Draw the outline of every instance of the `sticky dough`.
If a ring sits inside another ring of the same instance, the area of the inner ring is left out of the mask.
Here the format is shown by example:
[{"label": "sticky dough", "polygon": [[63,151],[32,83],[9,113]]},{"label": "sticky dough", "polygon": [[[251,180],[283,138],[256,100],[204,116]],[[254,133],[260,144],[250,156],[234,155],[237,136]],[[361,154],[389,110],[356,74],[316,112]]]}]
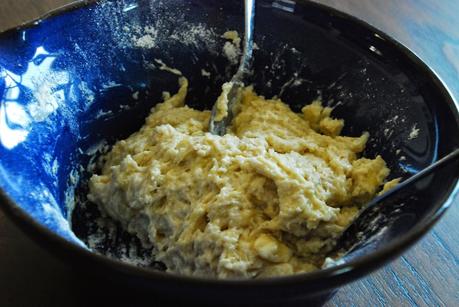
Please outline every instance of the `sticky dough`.
[{"label": "sticky dough", "polygon": [[337,237],[356,215],[360,206],[381,190],[389,171],[380,155],[373,159],[359,158],[368,138],[367,132],[359,137],[338,136],[345,122],[330,117],[331,109],[324,107],[317,101],[304,107],[299,115],[280,100],[269,100],[255,94],[251,87],[244,88],[238,114],[234,119],[228,133],[222,137],[207,133],[210,111],[200,111],[187,107],[185,103],[188,81],[181,77],[179,92],[155,106],[141,129],[126,139],[117,142],[104,158],[105,162],[100,174],[91,177],[89,199],[97,204],[103,214],[119,222],[129,232],[139,237],[145,246],[152,246],[155,258],[166,264],[168,271],[182,274],[224,278],[251,278],[307,272],[318,269],[324,261],[325,253],[331,249]]}]

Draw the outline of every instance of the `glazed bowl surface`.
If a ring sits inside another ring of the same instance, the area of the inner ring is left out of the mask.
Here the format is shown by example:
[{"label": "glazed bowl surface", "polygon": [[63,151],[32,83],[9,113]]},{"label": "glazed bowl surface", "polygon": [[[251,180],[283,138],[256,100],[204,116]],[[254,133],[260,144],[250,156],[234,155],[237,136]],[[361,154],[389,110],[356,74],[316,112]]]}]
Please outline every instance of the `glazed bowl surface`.
[{"label": "glazed bowl surface", "polygon": [[[357,247],[339,265],[313,273],[261,280],[217,280],[179,276],[162,272],[156,266],[141,268],[93,252],[87,247],[93,227],[79,205],[89,173],[87,167],[102,150],[139,129],[152,106],[161,100],[162,91],[177,91],[177,76],[161,69],[161,62],[180,70],[190,80],[189,105],[199,109],[209,109],[219,93],[222,83],[230,78],[238,66],[223,53],[224,40],[221,36],[227,29],[242,32],[243,12],[242,1],[180,0],[127,0],[123,1],[104,1],[65,8],[46,18],[0,35],[0,205],[25,231],[42,245],[87,271],[115,279],[131,287],[213,301],[224,296],[235,301],[269,301],[313,297],[364,275],[392,259],[410,246],[432,227],[452,202],[457,191],[457,163],[425,179],[396,201],[387,204],[355,229],[355,239],[348,243]],[[343,134],[354,136],[368,130],[371,136],[364,156],[375,157],[378,153],[386,160],[391,171],[390,178],[408,177],[459,146],[459,123],[457,105],[440,79],[411,52],[383,33],[358,20],[325,7],[307,2],[257,0],[253,85],[257,92],[267,97],[279,96],[297,112],[305,104],[319,98],[328,106],[334,107],[333,116],[344,119],[346,124]],[[112,247],[104,245],[98,248],[99,253],[108,252]]]}]

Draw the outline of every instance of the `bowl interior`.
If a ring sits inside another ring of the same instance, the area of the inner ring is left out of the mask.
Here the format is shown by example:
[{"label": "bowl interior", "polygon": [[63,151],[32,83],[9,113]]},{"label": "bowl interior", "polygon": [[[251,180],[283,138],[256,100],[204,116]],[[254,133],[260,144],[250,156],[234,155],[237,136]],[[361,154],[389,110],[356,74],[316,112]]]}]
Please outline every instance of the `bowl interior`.
[{"label": "bowl interior", "polygon": [[[90,173],[87,168],[97,156],[117,140],[128,136],[139,129],[152,106],[160,101],[163,90],[173,92],[178,88],[176,75],[160,69],[162,62],[181,71],[190,80],[189,105],[199,109],[209,109],[219,93],[222,83],[229,79],[238,67],[222,52],[225,41],[221,36],[226,30],[236,30],[242,34],[242,1],[178,0],[160,1],[132,0],[128,1],[104,1],[46,19],[31,27],[4,33],[0,38],[0,186],[13,201],[37,221],[73,243],[86,246],[94,229],[88,218],[98,213],[78,205],[84,201],[85,183]],[[333,116],[345,119],[346,125],[342,134],[356,136],[367,130],[371,137],[364,155],[371,157],[380,154],[387,162],[391,172],[390,178],[408,177],[459,145],[459,136],[457,111],[440,84],[419,62],[381,34],[356,21],[315,5],[299,2],[295,3],[259,0],[256,23],[253,84],[257,92],[267,97],[278,96],[295,110],[319,97],[325,105],[334,107]],[[359,257],[392,242],[438,213],[457,182],[455,168],[450,168],[419,183],[410,197],[405,195],[382,210],[375,210],[373,218],[359,226],[350,245],[358,243],[359,247],[350,257]],[[113,242],[99,241],[93,247],[102,252],[113,249]],[[118,241],[131,240],[120,233]]]}]

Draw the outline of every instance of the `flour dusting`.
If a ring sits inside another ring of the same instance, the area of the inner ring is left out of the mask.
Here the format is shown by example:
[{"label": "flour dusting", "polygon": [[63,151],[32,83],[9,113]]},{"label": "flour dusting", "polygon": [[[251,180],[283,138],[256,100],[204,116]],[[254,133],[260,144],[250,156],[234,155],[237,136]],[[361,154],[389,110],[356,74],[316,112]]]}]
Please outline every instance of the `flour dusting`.
[{"label": "flour dusting", "polygon": [[[152,254],[150,253],[139,255],[140,253],[139,249],[136,243],[131,241],[132,242],[122,242],[114,249],[103,253],[110,258],[119,260],[132,265],[142,267],[150,266],[154,260]],[[117,235],[117,231],[116,226],[101,217],[95,222],[99,225],[94,232],[88,236],[86,243],[89,249],[95,252],[98,252],[108,240],[113,240]]]},{"label": "flour dusting", "polygon": [[134,45],[137,47],[150,49],[156,46],[154,39],[151,35],[145,35],[134,40]]},{"label": "flour dusting", "polygon": [[80,90],[82,98],[84,99],[85,104],[86,108],[90,106],[94,101],[95,99],[95,95],[93,91],[91,90],[86,82],[82,81],[78,86],[79,91]]}]

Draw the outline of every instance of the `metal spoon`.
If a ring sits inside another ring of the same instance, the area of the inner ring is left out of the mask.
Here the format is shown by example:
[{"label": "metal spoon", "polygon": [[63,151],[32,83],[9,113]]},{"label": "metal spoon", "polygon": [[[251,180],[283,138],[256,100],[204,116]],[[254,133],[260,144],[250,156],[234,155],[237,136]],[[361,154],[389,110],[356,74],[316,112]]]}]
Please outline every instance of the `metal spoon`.
[{"label": "metal spoon", "polygon": [[333,258],[339,253],[349,254],[353,249],[348,246],[349,239],[356,235],[354,227],[368,219],[371,212],[371,209],[378,205],[383,201],[387,201],[393,199],[397,196],[399,196],[401,192],[405,191],[410,187],[420,180],[437,171],[441,168],[447,165],[450,165],[459,158],[459,147],[450,153],[404,181],[394,187],[383,194],[378,196],[373,199],[361,209],[354,221],[347,227],[338,239],[336,244],[332,251],[327,254]]},{"label": "metal spoon", "polygon": [[253,34],[255,10],[255,0],[245,0],[244,6],[245,12],[245,26],[242,57],[237,71],[230,81],[231,88],[226,92],[228,105],[228,112],[226,117],[218,121],[216,119],[218,108],[217,104],[214,105],[212,110],[211,117],[209,124],[209,132],[213,134],[223,136],[226,132],[227,126],[230,125],[234,115],[233,108],[240,98],[240,93],[244,85],[244,79],[250,70],[253,50]]}]

